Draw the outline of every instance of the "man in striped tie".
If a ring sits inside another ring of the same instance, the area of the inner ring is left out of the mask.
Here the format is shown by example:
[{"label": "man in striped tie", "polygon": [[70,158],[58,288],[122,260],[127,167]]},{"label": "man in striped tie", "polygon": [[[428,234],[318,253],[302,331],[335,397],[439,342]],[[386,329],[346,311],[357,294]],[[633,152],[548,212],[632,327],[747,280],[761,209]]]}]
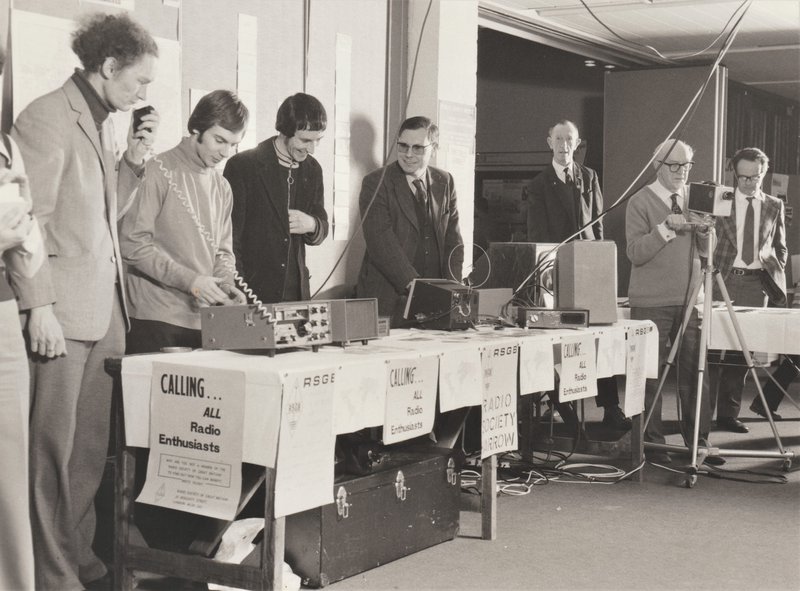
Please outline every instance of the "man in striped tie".
[{"label": "man in striped tie", "polygon": [[[741,149],[730,159],[736,186],[731,216],[717,219],[718,242],[714,254],[714,261],[735,305],[761,307],[768,305],[785,306],[786,290],[784,270],[787,259],[787,249],[784,224],[784,206],[782,201],[763,192],[761,186],[769,165],[769,159],[761,149],[751,147]],[[743,386],[747,369],[740,356],[733,360],[736,365],[730,365],[730,356],[726,356],[728,364],[721,365],[718,370],[710,372],[712,397],[717,401],[717,427],[737,433],[746,433],[750,430],[739,418]],[[764,407],[759,400],[755,400],[756,412]],[[722,298],[715,288],[715,299]]]}]

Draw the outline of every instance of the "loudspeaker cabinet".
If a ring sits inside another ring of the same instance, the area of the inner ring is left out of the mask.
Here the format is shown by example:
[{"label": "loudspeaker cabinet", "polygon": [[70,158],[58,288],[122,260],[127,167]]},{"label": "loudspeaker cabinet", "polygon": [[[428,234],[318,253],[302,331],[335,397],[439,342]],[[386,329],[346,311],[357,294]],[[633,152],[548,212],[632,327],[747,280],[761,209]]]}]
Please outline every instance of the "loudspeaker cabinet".
[{"label": "loudspeaker cabinet", "polygon": [[388,452],[380,465],[380,471],[364,476],[342,475],[336,479],[333,492],[334,503],[286,517],[285,559],[306,586],[320,587],[454,538],[458,533],[460,483],[458,471],[448,449],[418,451]]}]

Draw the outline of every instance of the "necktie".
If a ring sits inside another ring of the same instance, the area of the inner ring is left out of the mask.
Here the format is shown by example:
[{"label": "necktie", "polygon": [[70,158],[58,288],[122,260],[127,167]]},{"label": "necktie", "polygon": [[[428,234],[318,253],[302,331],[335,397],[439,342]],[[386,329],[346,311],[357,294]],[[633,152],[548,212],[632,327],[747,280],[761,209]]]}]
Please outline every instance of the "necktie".
[{"label": "necktie", "polygon": [[748,204],[744,220],[743,237],[742,250],[741,257],[743,262],[748,265],[752,263],[754,259],[754,214],[753,197],[747,197]]},{"label": "necktie", "polygon": [[416,198],[421,205],[425,206],[427,201],[427,193],[424,185],[421,179],[417,179],[413,181],[415,188],[415,194]]},{"label": "necktie", "polygon": [[564,167],[564,172],[565,184],[569,185],[573,185],[573,180],[570,174],[570,170],[569,167]]},{"label": "necktie", "polygon": [[672,201],[671,210],[673,214],[681,214],[683,213],[681,208],[679,204],[677,203],[677,199],[679,195],[675,193],[674,193],[670,195],[671,201]]}]

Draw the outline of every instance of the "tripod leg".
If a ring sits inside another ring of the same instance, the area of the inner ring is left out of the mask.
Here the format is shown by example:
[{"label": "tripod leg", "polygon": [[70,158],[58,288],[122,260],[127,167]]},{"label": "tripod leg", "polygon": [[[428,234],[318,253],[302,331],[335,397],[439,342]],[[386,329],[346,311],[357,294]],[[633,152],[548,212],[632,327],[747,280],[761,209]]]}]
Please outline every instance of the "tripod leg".
[{"label": "tripod leg", "polygon": [[[758,392],[758,396],[762,404],[764,409],[768,409],[767,402],[762,389],[750,351],[746,345],[745,340],[734,310],[726,287],[721,276],[717,275],[717,285],[724,298],[728,314],[737,337],[737,340],[746,362],[748,370],[753,378]],[[778,449],[781,454],[787,453],[781,441],[777,428],[773,419],[771,413],[767,412],[767,418],[774,436]]]},{"label": "tripod leg", "polygon": [[694,303],[697,299],[702,284],[699,280],[693,289],[689,299],[690,304],[686,308],[678,334],[671,346],[668,356],[661,373],[655,396],[648,410],[642,429],[645,433],[651,418],[652,414],[662,393],[663,387],[676,358],[685,330],[690,320]]}]

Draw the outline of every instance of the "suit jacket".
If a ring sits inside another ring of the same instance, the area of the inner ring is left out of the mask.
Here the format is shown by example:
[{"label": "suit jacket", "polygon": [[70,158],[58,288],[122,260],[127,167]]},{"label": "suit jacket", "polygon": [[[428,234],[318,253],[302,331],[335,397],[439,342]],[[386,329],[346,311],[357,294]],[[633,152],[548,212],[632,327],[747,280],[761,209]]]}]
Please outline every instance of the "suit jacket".
[{"label": "suit jacket", "polygon": [[[278,163],[272,137],[262,142],[256,147],[233,156],[226,164],[224,175],[230,184],[233,195],[232,223],[233,227],[233,248],[239,273],[258,297],[265,303],[282,302],[288,264],[298,265],[301,284],[301,299],[310,300],[309,273],[306,266],[305,245],[318,245],[327,237],[329,227],[327,214],[324,208],[324,192],[321,165],[310,155],[292,173],[296,198],[295,208],[317,218],[316,232],[300,236],[290,234],[286,186],[288,169]],[[297,257],[290,257],[292,240],[300,242],[295,245]]]},{"label": "suit jacket", "polygon": [[87,103],[76,84],[69,78],[62,87],[35,100],[21,112],[11,132],[23,155],[29,179],[34,212],[41,224],[48,258],[34,277],[15,282],[20,309],[24,310],[54,302],[54,311],[67,339],[96,341],[103,337],[109,328],[114,297],[119,297],[126,319],[127,314],[117,233],[117,197],[128,198],[137,186],[138,177],[122,158],[118,160],[113,145],[114,135],[110,119],[103,124],[103,134],[108,146],[104,148]]},{"label": "suit jacket", "polygon": [[[532,185],[532,191],[528,201],[528,240],[532,242],[558,243],[575,233],[578,229],[599,215],[604,207],[597,175],[593,170],[575,162],[574,171],[574,180],[581,196],[575,202],[565,202],[560,196],[559,185],[562,185],[552,165],[548,165],[545,170],[534,178]],[[577,238],[586,240],[603,239],[602,221],[584,230]]]},{"label": "suit jacket", "polygon": [[[377,297],[380,315],[392,315],[400,297],[404,294],[408,283],[419,276],[413,265],[416,249],[421,237],[413,195],[404,173],[396,161],[383,168],[373,171],[364,178],[359,199],[366,249],[357,285],[357,297]],[[445,278],[460,280],[464,254],[459,227],[455,187],[452,175],[446,171],[429,166],[426,172],[435,234],[441,258],[440,265]]]},{"label": "suit jacket", "polygon": [[[786,283],[784,271],[787,259],[784,219],[784,205],[781,200],[763,193],[764,199],[761,206],[758,256],[765,273],[763,277],[765,291],[774,305],[783,306],[786,301]],[[727,279],[737,255],[736,218],[737,220],[736,202],[734,198],[731,216],[718,218],[717,225],[718,242],[714,253],[716,265],[723,279]]]}]

